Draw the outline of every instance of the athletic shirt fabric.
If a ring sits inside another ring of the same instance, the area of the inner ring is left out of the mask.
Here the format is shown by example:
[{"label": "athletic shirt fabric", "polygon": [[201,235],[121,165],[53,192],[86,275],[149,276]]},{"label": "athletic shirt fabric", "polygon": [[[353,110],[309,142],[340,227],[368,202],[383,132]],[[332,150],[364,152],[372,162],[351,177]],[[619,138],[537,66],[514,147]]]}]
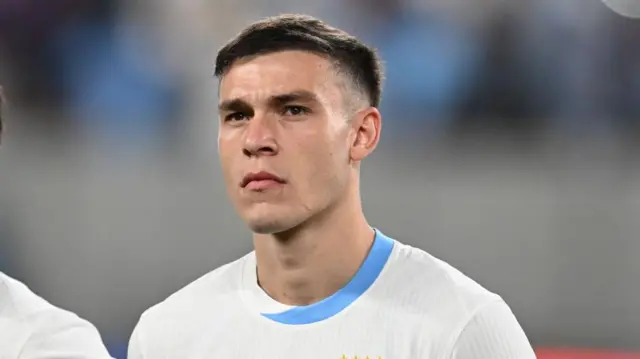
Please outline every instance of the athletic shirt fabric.
[{"label": "athletic shirt fabric", "polygon": [[24,284],[0,272],[0,359],[111,359],[96,328],[89,322],[68,311],[54,306],[34,293]]},{"label": "athletic shirt fabric", "polygon": [[281,304],[269,297],[257,284],[255,252],[205,275],[143,313],[132,335],[129,346],[129,359],[195,359],[218,358],[269,359],[297,358],[316,359],[365,359],[449,358],[536,359],[535,354],[515,316],[501,297],[487,290],[449,265],[419,249],[401,243],[377,231],[374,244],[360,269],[347,285],[330,297],[308,306],[294,307]]}]

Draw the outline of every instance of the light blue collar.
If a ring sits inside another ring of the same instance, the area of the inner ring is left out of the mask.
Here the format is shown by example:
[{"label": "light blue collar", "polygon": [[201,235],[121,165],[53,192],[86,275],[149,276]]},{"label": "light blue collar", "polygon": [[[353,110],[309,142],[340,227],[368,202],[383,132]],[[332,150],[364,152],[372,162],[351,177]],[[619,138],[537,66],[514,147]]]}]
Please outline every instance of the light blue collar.
[{"label": "light blue collar", "polygon": [[339,313],[350,305],[367,291],[367,290],[376,280],[385,266],[392,252],[394,244],[394,240],[375,230],[375,239],[368,255],[361,267],[356,274],[346,286],[331,296],[319,302],[306,306],[302,306],[294,307],[282,312],[269,314],[263,313],[264,317],[283,324],[296,325],[309,324],[325,320]]}]

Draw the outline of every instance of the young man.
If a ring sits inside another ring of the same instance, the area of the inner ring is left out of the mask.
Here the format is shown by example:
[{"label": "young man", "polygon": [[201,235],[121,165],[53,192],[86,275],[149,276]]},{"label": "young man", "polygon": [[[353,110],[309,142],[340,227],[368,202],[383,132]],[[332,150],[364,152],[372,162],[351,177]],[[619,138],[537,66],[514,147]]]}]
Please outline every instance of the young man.
[{"label": "young man", "polygon": [[[0,272],[0,359],[111,359],[96,328],[92,324],[65,310],[55,307],[29,290],[24,284]],[[0,136],[2,132],[2,109],[3,99],[0,87]]]},{"label": "young man", "polygon": [[377,108],[381,95],[381,67],[375,52],[353,37],[314,18],[296,15],[286,15],[255,22],[218,52],[215,73],[220,79],[220,122],[218,142],[225,183],[234,206],[253,233],[255,251],[200,278],[143,314],[130,340],[130,359],[185,358],[306,358],[310,359],[347,358],[483,358],[536,358],[518,322],[504,301],[445,263],[416,248],[402,244],[370,226],[363,214],[359,189],[360,165],[378,144],[382,120]]}]

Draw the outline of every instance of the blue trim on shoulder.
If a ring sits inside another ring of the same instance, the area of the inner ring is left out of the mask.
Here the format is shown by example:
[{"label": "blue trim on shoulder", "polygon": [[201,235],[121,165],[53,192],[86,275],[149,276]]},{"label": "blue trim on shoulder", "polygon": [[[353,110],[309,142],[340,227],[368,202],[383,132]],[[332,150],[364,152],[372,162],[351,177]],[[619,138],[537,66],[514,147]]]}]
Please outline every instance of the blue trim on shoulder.
[{"label": "blue trim on shoulder", "polygon": [[367,257],[359,270],[347,285],[331,296],[319,302],[306,306],[302,306],[294,307],[283,312],[270,314],[264,313],[262,315],[267,318],[283,324],[296,325],[309,324],[325,320],[339,313],[346,308],[362,295],[376,280],[385,266],[393,250],[394,242],[395,241],[375,229],[375,238],[373,244]]}]

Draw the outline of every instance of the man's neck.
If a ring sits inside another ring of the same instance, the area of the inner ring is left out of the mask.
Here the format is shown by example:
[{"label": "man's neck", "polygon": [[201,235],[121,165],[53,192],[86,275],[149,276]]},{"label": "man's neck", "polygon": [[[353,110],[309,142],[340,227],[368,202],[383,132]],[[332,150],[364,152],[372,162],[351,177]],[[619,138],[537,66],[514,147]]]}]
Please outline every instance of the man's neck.
[{"label": "man's neck", "polygon": [[332,211],[321,219],[293,230],[286,234],[286,239],[276,235],[254,235],[254,242],[258,267],[258,281],[263,290],[274,299],[283,304],[300,306],[312,304],[332,295],[344,286],[357,272],[366,257],[374,239],[375,233],[367,223],[358,200],[358,205],[345,205]]}]

